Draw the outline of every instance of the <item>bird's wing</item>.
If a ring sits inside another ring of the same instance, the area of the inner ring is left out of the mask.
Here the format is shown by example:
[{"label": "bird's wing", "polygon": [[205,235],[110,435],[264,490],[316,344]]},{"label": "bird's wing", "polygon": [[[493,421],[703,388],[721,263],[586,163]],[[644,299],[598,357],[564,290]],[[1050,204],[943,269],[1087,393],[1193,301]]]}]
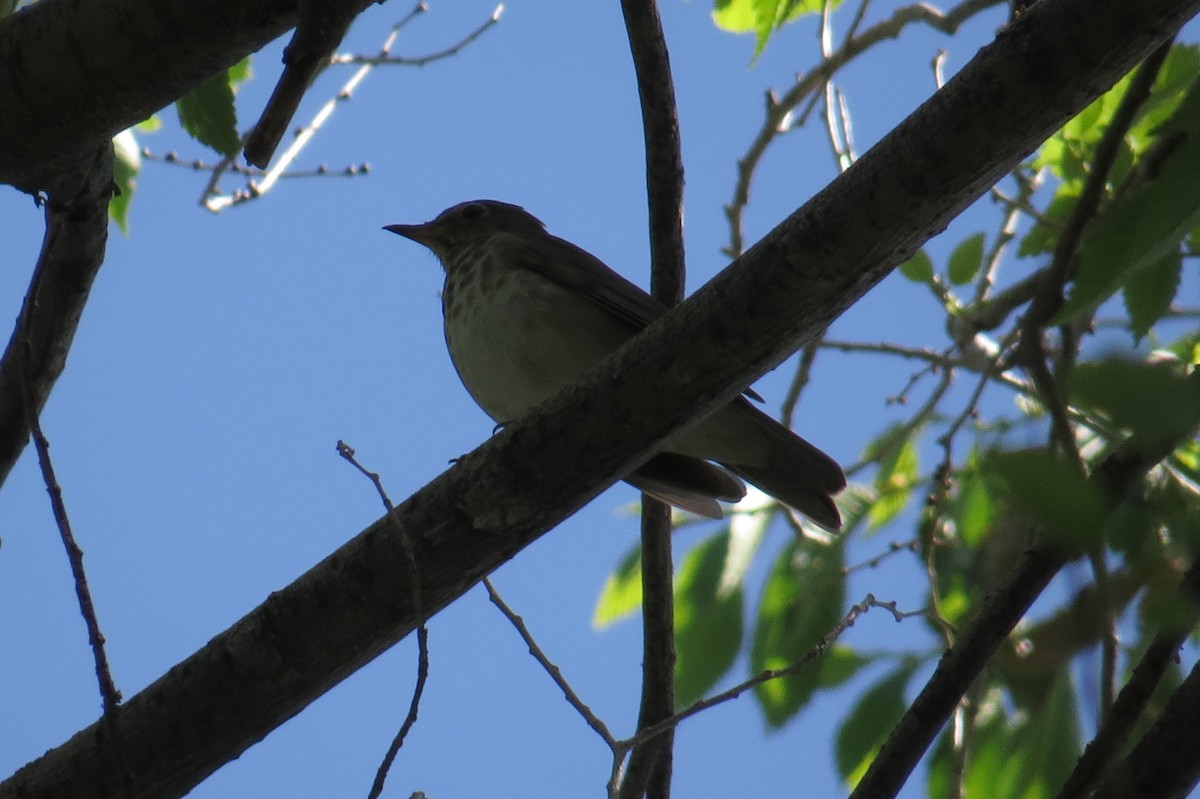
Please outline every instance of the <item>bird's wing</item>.
[{"label": "bird's wing", "polygon": [[[619,274],[590,253],[566,240],[551,235],[539,240],[539,246],[549,242],[550,247],[538,248],[529,245],[527,240],[516,236],[504,236],[502,246],[513,248],[516,260],[563,286],[579,290],[592,301],[630,326],[632,335],[638,333],[669,310],[642,289]],[[765,400],[750,387],[743,390],[745,396],[760,403]]]},{"label": "bird's wing", "polygon": [[565,240],[549,236],[538,239],[536,248],[520,237],[506,236],[495,245],[513,249],[509,256],[515,261],[570,289],[578,290],[594,303],[628,325],[632,334],[639,332],[666,312],[666,308],[643,290],[613,270],[593,255]]}]

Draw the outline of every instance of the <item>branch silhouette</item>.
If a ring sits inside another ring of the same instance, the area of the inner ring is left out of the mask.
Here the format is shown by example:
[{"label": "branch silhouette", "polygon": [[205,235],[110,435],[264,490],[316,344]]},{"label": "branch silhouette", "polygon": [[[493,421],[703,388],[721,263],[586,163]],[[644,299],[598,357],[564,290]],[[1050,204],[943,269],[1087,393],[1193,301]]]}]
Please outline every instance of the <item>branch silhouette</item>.
[{"label": "branch silhouette", "polygon": [[[494,437],[177,666],[123,705],[116,727],[137,797],[179,796],[414,629],[418,616],[402,576],[409,567],[395,524],[406,530],[413,544],[427,614],[434,614],[621,476],[688,420],[734,398],[744,386],[809,341],[1017,162],[1196,13],[1200,0],[1149,0],[1139,3],[1048,0],[1029,9],[934,96],[814,199],[805,204],[700,291],[558,396]],[[97,723],[0,783],[0,796],[123,794],[119,774],[107,759]],[[271,9],[278,18],[255,17],[242,32],[236,25],[248,12],[236,9],[234,22],[205,26],[199,51],[235,55],[263,30],[283,27],[295,6],[252,3],[257,15]],[[181,80],[177,71],[146,91],[128,79],[93,87],[113,108],[128,108],[121,91],[176,96]],[[0,153],[10,126],[7,114],[0,124]],[[85,140],[94,142],[107,124],[98,123]],[[193,67],[194,74],[211,74],[212,62]],[[81,7],[89,18],[112,8]],[[10,160],[0,155],[0,177]]]}]

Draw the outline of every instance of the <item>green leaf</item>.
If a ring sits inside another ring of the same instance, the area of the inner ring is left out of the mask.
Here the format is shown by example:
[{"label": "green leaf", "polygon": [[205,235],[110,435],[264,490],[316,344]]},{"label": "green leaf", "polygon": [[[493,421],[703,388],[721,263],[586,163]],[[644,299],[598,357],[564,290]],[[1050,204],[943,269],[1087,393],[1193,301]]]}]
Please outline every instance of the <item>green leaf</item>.
[{"label": "green leaf", "polygon": [[744,593],[741,586],[722,589],[721,583],[729,548],[729,534],[725,532],[710,537],[689,552],[680,568],[675,587],[676,683],[676,706],[682,708],[698,700],[732,667],[740,648],[743,634]]},{"label": "green leaf", "polygon": [[[733,33],[745,33],[754,32],[756,36],[754,59],[761,55],[771,35],[785,24],[803,15],[821,12],[821,0],[714,0],[712,18],[717,27]],[[835,9],[842,0],[829,0],[828,6]]]},{"label": "green leaf", "polygon": [[161,119],[156,113],[134,126],[135,130],[140,133],[154,133],[160,130],[163,124]]},{"label": "green leaf", "polygon": [[1082,183],[1076,181],[1060,184],[1051,201],[1036,223],[1022,240],[1018,249],[1018,256],[1023,257],[1052,253],[1056,249],[1062,229],[1074,208],[1082,189]]},{"label": "green leaf", "polygon": [[984,537],[991,528],[996,516],[996,511],[991,492],[983,475],[976,471],[963,475],[958,501],[958,532],[969,546],[976,548],[982,543]]},{"label": "green leaf", "polygon": [[124,234],[129,235],[129,208],[136,186],[141,164],[138,144],[132,130],[128,129],[113,137],[114,159],[113,181],[117,189],[109,201],[108,212],[109,216],[119,227]]},{"label": "green leaf", "polygon": [[1158,140],[1162,131],[1160,129],[1167,120],[1176,115],[1181,103],[1193,89],[1195,81],[1200,74],[1200,49],[1195,45],[1175,45],[1159,70],[1153,90],[1144,103],[1135,122],[1125,136],[1135,154],[1140,155]]},{"label": "green leaf", "polygon": [[1200,365],[1200,329],[1189,331],[1163,349],[1177,358],[1183,363],[1193,365]]},{"label": "green leaf", "polygon": [[1051,689],[1039,707],[1030,711],[1020,729],[1013,731],[1011,748],[1001,775],[998,795],[1018,797],[1022,799],[1050,799],[1065,781],[1082,750],[1078,708],[1071,682],[1070,672],[1064,669],[1057,672],[1052,679]]},{"label": "green leaf", "polygon": [[[752,672],[787,667],[808,653],[811,648],[841,621],[845,599],[845,576],[842,570],[844,553],[841,541],[828,545],[803,538],[792,541],[780,554],[767,579],[759,607],[750,659]],[[756,687],[755,693],[769,726],[778,727],[801,710],[822,682],[822,668],[815,662],[801,669],[798,675],[769,681]]]},{"label": "green leaf", "polygon": [[971,282],[978,273],[982,265],[985,236],[983,232],[977,232],[967,237],[955,247],[948,260],[948,276],[953,285],[963,285]]},{"label": "green leaf", "polygon": [[1172,441],[1188,436],[1200,422],[1200,384],[1180,374],[1172,363],[1149,364],[1120,358],[1112,358],[1080,364],[1074,371],[1069,382],[1069,392],[1072,402],[1104,414],[1114,424],[1150,441]]},{"label": "green leaf", "polygon": [[971,733],[971,748],[966,763],[966,772],[959,778],[954,778],[954,790],[950,789],[953,769],[951,764],[960,756],[954,752],[955,740],[961,740],[961,732],[955,724],[947,725],[934,748],[928,773],[927,795],[932,797],[961,796],[965,799],[1008,799],[998,792],[1000,774],[1006,763],[1012,746],[1012,735],[1001,701],[994,697],[984,700],[984,712],[980,714]]},{"label": "green leaf", "polygon": [[913,282],[928,284],[932,283],[933,273],[933,263],[923,249],[918,251],[910,258],[898,267],[902,275]]},{"label": "green leaf", "polygon": [[984,463],[1003,479],[1008,491],[1008,500],[1045,529],[1046,534],[1071,550],[1084,549],[1100,540],[1106,515],[1106,505],[1102,494],[1074,466],[1058,455],[1042,449],[993,453]]},{"label": "green leaf", "polygon": [[1071,293],[1052,323],[1058,325],[1093,309],[1116,291],[1124,280],[1138,270],[1154,265],[1179,248],[1184,237],[1200,220],[1200,193],[1195,190],[1200,173],[1200,134],[1189,137],[1164,159],[1157,176],[1116,200],[1096,217],[1088,228],[1080,248],[1080,267]]},{"label": "green leaf", "polygon": [[905,508],[911,497],[912,491],[917,483],[919,469],[918,454],[914,440],[910,437],[899,446],[892,448],[881,460],[874,480],[878,498],[868,512],[870,530],[878,529],[888,523]]},{"label": "green leaf", "polygon": [[874,658],[865,656],[848,646],[840,643],[833,645],[824,657],[820,665],[819,688],[833,688],[843,684],[851,679],[864,667],[873,662]]},{"label": "green leaf", "polygon": [[713,22],[719,28],[734,33],[748,33],[756,30],[756,20],[755,3],[751,0],[715,0],[712,14]]},{"label": "green leaf", "polygon": [[192,137],[223,155],[234,156],[240,147],[240,138],[237,132],[233,88],[229,78],[230,70],[222,70],[176,101],[176,107],[182,127]]},{"label": "green leaf", "polygon": [[640,557],[640,546],[635,545],[624,556],[612,574],[607,578],[598,598],[592,621],[594,627],[601,629],[631,614],[642,604],[642,579]]},{"label": "green leaf", "polygon": [[835,747],[836,762],[840,776],[849,784],[856,784],[882,744],[906,710],[905,691],[915,669],[915,662],[906,662],[864,692],[837,731]]},{"label": "green leaf", "polygon": [[228,80],[230,85],[234,87],[248,80],[253,76],[253,72],[251,68],[251,57],[247,56],[229,68],[228,73]]},{"label": "green leaf", "polygon": [[1124,301],[1130,320],[1130,329],[1136,341],[1144,337],[1169,309],[1179,287],[1182,273],[1183,261],[1181,253],[1176,250],[1169,253],[1157,262],[1134,272],[1125,279],[1123,291]]}]

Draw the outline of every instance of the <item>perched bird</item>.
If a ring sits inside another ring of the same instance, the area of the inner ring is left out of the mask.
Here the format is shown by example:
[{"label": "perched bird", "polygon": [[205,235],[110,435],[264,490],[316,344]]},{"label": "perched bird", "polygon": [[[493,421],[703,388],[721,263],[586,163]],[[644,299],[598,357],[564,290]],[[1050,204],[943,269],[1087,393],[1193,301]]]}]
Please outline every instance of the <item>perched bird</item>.
[{"label": "perched bird", "polygon": [[[546,232],[543,223],[520,207],[490,199],[454,205],[426,224],[391,224],[384,228],[425,246],[437,256],[447,274],[442,295],[445,339],[459,378],[480,407],[498,423],[510,423],[573,381],[668,310],[662,304],[579,247]],[[743,478],[828,530],[836,531],[842,522],[831,496],[845,487],[845,477],[835,461],[742,398],[716,411],[675,438],[624,480],[662,500],[705,517],[721,518],[720,501],[735,502],[745,495]]]}]

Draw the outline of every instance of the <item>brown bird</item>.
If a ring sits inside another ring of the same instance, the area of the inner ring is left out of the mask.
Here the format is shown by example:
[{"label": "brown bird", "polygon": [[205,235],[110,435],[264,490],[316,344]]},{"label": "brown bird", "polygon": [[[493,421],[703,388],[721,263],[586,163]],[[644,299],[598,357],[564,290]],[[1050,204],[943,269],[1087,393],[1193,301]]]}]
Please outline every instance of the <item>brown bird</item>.
[{"label": "brown bird", "polygon": [[[543,223],[520,207],[493,200],[479,200],[457,204],[423,225],[390,224],[384,228],[425,246],[437,256],[447,274],[442,295],[445,339],[459,378],[480,407],[499,424],[512,422],[567,385],[667,311],[662,304],[579,247],[546,232]],[[625,478],[628,483],[664,501],[708,518],[721,518],[719,501],[736,502],[746,494],[743,478],[826,529],[836,532],[842,523],[832,496],[845,487],[845,478],[837,462],[742,398],[711,413],[701,422],[671,439],[662,450]]]}]

